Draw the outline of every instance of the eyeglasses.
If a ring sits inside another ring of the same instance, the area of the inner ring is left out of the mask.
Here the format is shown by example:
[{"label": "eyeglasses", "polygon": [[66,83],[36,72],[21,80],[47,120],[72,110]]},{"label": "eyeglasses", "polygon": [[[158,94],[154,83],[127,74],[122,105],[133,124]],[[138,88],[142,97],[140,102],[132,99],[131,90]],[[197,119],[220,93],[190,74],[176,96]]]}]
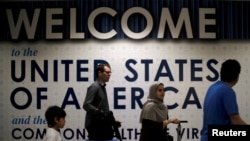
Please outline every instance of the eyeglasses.
[{"label": "eyeglasses", "polygon": [[105,72],[107,74],[111,74],[111,71],[102,71]]}]

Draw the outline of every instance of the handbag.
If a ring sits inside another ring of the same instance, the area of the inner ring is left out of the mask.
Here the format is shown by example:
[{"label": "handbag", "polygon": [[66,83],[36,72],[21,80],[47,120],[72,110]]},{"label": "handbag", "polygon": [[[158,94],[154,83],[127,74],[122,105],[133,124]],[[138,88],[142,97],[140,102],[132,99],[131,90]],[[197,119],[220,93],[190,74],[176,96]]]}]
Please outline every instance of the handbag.
[{"label": "handbag", "polygon": [[[91,126],[87,129],[89,134],[89,138],[95,140],[109,140],[113,139],[114,136],[118,138],[121,141],[122,141],[122,139],[119,131],[118,128],[121,127],[121,123],[116,121],[115,120],[114,116],[112,111],[103,111],[97,110],[90,115],[92,115],[92,119]],[[97,107],[99,110],[100,105],[102,104],[102,100],[101,100],[98,105]]]},{"label": "handbag", "polygon": [[167,141],[173,141],[173,136],[168,134],[167,135]]},{"label": "handbag", "polygon": [[112,126],[112,122],[109,114],[111,113],[109,112],[104,112],[96,111],[96,112],[92,114],[92,119],[91,126],[89,126],[88,130],[89,134],[89,138],[95,140],[109,140],[113,139],[114,135],[114,131]]},{"label": "handbag", "polygon": [[118,129],[120,126],[121,128],[121,123],[116,121],[115,120],[114,116],[112,111],[104,112],[98,112],[100,111],[93,113],[93,117],[91,125],[88,129],[89,134],[89,138],[95,140],[110,140],[114,137],[118,138],[121,141],[122,141],[122,138]]}]

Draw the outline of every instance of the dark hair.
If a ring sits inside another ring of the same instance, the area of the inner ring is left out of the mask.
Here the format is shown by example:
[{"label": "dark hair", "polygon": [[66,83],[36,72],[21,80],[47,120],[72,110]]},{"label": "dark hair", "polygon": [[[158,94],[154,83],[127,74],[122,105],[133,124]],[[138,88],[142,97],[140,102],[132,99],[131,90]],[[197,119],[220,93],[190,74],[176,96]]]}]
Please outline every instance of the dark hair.
[{"label": "dark hair", "polygon": [[45,115],[47,122],[48,127],[53,127],[55,124],[55,118],[65,118],[66,114],[66,113],[63,109],[58,106],[52,106],[48,107],[48,108],[45,113]]},{"label": "dark hair", "polygon": [[226,61],[222,63],[220,74],[221,81],[227,82],[231,82],[236,80],[238,77],[240,73],[241,69],[240,63],[237,60],[229,59],[227,60]]},{"label": "dark hair", "polygon": [[106,66],[110,68],[111,68],[109,64],[98,64],[95,70],[95,74],[97,78],[98,77],[98,73],[99,71],[104,72],[105,71],[104,67]]}]

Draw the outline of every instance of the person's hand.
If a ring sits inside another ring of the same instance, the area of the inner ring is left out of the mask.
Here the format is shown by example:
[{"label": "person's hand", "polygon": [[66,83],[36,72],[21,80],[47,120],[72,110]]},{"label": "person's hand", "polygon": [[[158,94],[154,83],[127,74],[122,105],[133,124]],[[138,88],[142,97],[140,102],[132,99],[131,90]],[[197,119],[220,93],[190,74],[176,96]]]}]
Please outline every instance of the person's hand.
[{"label": "person's hand", "polygon": [[117,127],[121,127],[121,121],[115,120],[115,123]]},{"label": "person's hand", "polygon": [[176,118],[174,119],[172,119],[172,123],[177,124],[181,123],[180,122],[180,120]]},{"label": "person's hand", "polygon": [[165,127],[170,123],[169,120],[164,120],[163,123],[163,127]]}]

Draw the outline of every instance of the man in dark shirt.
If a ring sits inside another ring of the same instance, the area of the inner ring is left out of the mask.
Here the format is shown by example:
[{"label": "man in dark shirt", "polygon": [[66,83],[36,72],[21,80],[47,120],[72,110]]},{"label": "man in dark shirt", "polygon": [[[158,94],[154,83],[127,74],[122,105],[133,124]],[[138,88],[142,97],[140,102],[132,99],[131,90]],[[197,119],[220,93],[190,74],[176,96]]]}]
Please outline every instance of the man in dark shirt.
[{"label": "man in dark shirt", "polygon": [[89,139],[94,140],[111,140],[113,137],[113,130],[112,126],[108,123],[101,123],[102,120],[100,120],[105,114],[110,112],[108,99],[105,87],[107,82],[109,81],[111,74],[111,67],[107,64],[100,64],[96,67],[95,72],[95,74],[97,77],[96,81],[89,86],[87,90],[87,92],[84,103],[83,102],[83,107],[86,112],[85,125],[86,130],[87,128]]}]

